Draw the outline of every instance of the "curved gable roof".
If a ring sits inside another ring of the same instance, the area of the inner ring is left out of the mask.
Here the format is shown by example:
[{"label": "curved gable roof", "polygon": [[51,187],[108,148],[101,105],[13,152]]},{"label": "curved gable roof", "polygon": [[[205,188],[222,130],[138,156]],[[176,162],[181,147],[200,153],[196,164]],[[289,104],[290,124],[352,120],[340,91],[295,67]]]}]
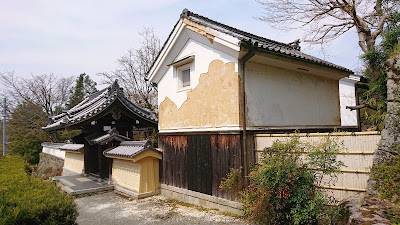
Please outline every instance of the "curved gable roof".
[{"label": "curved gable roof", "polygon": [[79,123],[88,120],[104,111],[114,102],[118,100],[133,114],[138,117],[148,121],[153,124],[157,124],[157,120],[153,113],[148,110],[142,108],[138,106],[125,97],[123,90],[119,85],[117,79],[114,83],[107,88],[104,89],[87,96],[82,101],[72,108],[67,111],[62,113],[59,115],[52,117],[53,123],[41,128],[47,131],[57,130],[65,128],[67,126]]}]

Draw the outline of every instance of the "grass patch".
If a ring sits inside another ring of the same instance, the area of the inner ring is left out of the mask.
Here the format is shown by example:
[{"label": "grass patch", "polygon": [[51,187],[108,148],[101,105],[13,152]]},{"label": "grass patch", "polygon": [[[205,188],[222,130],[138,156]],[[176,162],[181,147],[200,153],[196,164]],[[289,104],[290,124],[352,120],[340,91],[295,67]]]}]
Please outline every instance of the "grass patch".
[{"label": "grass patch", "polygon": [[237,214],[219,210],[220,209],[211,208],[207,208],[189,203],[183,202],[173,199],[169,199],[165,202],[171,205],[169,206],[173,207],[169,210],[171,211],[174,211],[177,207],[178,205],[190,208],[193,208],[201,212],[208,212],[220,215],[238,218],[238,217],[242,217],[241,216]]},{"label": "grass patch", "polygon": [[222,211],[221,210],[219,214],[226,216],[238,218],[241,217],[240,215],[233,213]]},{"label": "grass patch", "polygon": [[170,199],[166,202],[172,205],[171,206],[173,207],[173,210],[177,208],[176,204],[177,205],[183,206],[185,207],[197,209],[199,211],[208,212],[210,209],[200,206],[198,206],[193,204],[182,202],[174,199]]}]

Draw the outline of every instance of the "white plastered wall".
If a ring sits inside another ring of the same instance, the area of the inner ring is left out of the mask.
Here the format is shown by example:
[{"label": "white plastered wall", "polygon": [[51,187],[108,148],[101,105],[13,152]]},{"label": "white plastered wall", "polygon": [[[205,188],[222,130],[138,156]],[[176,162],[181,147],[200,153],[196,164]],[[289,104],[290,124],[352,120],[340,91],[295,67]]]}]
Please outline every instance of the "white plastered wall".
[{"label": "white plastered wall", "polygon": [[247,106],[247,126],[251,129],[261,129],[267,127],[279,127],[328,126],[340,126],[339,96],[338,81],[299,72],[248,61],[246,64],[246,84]]},{"label": "white plastered wall", "polygon": [[199,83],[199,78],[202,73],[207,73],[211,62],[215,60],[220,60],[225,63],[231,62],[235,62],[235,71],[238,72],[238,52],[228,48],[216,42],[211,43],[209,39],[205,37],[188,30],[184,30],[171,51],[168,55],[164,63],[169,64],[185,57],[193,55],[195,56],[195,60],[191,63],[190,88],[183,91],[178,91],[178,78],[174,67],[170,65],[162,75],[156,75],[162,77],[158,83],[158,104],[160,105],[165,99],[167,97],[176,104],[179,109],[186,100],[187,98],[187,92],[197,87]]},{"label": "white plastered wall", "polygon": [[351,111],[350,109],[346,109],[346,106],[356,106],[357,102],[356,100],[355,83],[359,81],[359,77],[358,79],[351,77],[349,78],[344,78],[339,81],[340,101],[341,123],[342,126],[358,126],[358,120],[357,111],[355,110]]},{"label": "white plastered wall", "polygon": [[56,157],[61,159],[65,159],[65,151],[61,151],[59,148],[53,147],[43,146],[42,151],[42,152]]}]

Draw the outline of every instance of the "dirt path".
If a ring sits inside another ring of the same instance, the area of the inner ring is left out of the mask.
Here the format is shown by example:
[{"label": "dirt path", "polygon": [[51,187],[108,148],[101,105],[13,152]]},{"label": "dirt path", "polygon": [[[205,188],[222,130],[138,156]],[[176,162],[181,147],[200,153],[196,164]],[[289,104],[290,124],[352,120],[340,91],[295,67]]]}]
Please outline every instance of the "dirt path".
[{"label": "dirt path", "polygon": [[102,225],[121,224],[248,224],[239,218],[223,215],[221,212],[213,210],[206,210],[199,207],[194,207],[183,205],[161,196],[152,197],[140,200],[134,200],[123,197],[113,192],[109,192],[101,194],[79,198],[75,200],[78,206],[79,216],[77,220],[79,225],[83,225],[88,224],[93,225],[97,224]]}]

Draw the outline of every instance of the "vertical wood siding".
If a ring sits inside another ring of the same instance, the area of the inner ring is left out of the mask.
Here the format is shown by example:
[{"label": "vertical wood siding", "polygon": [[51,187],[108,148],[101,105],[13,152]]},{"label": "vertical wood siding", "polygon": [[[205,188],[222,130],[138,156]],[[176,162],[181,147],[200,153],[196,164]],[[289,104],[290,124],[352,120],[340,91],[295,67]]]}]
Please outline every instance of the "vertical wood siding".
[{"label": "vertical wood siding", "polygon": [[211,154],[210,135],[188,135],[187,166],[188,171],[187,176],[188,189],[194,191],[200,192],[202,193],[212,195],[212,161]]},{"label": "vertical wood siding", "polygon": [[169,185],[194,191],[219,197],[231,199],[232,197],[221,191],[219,187],[222,180],[227,174],[231,168],[238,168],[243,165],[241,143],[242,138],[240,134],[199,134],[197,135],[161,135],[159,138],[159,146],[163,152],[162,183]]},{"label": "vertical wood siding", "polygon": [[182,136],[177,135],[175,136],[159,136],[159,147],[163,152],[163,168],[162,170],[163,174],[162,179],[162,183],[173,186],[187,189],[188,187],[187,176],[188,178],[187,158],[187,154],[186,154],[188,146],[186,141],[188,140],[187,136]]},{"label": "vertical wood siding", "polygon": [[229,172],[230,168],[240,168],[242,165],[242,155],[240,135],[211,135],[211,144],[213,164],[213,168],[212,181],[213,179],[212,195],[215,196],[230,199],[233,197],[227,195],[226,193],[219,189],[220,184],[222,180]]}]

